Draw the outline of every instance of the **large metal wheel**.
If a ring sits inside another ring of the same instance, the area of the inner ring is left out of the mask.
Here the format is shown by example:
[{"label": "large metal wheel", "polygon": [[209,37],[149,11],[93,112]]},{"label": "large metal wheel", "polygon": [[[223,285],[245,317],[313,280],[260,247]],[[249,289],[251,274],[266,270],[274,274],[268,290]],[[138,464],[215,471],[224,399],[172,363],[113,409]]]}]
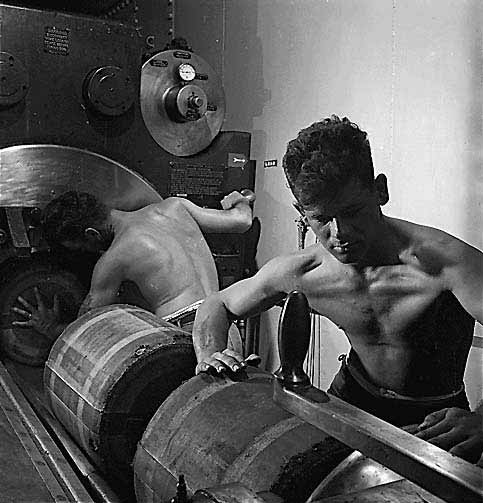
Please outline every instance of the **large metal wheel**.
[{"label": "large metal wheel", "polygon": [[109,158],[90,151],[72,147],[57,145],[19,145],[0,149],[0,206],[43,207],[55,197],[72,190],[89,192],[110,207],[127,211],[139,209],[149,204],[160,202],[162,198],[155,189],[137,173]]},{"label": "large metal wheel", "polygon": [[2,322],[0,329],[0,345],[3,354],[9,358],[18,362],[34,366],[43,365],[47,359],[51,347],[54,341],[49,341],[46,337],[29,327],[18,327],[11,324],[15,320],[24,320],[21,316],[11,311],[13,306],[22,308],[17,299],[20,295],[31,304],[36,305],[34,287],[38,288],[47,306],[51,307],[55,293],[59,296],[61,316],[61,321],[69,323],[75,319],[81,303],[86,294],[86,289],[75,275],[55,264],[37,260],[21,260],[12,265],[4,265],[0,275],[2,279],[0,283],[0,310]]}]

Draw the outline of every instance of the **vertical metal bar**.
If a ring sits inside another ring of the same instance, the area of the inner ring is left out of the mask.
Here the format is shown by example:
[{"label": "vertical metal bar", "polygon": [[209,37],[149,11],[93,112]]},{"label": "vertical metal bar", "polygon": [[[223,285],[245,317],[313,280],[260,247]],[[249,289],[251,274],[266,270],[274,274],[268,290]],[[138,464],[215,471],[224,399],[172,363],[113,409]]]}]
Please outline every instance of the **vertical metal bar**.
[{"label": "vertical metal bar", "polygon": [[30,248],[30,244],[28,236],[23,218],[22,212],[22,208],[18,207],[6,207],[5,211],[12,239],[13,245],[17,248]]}]

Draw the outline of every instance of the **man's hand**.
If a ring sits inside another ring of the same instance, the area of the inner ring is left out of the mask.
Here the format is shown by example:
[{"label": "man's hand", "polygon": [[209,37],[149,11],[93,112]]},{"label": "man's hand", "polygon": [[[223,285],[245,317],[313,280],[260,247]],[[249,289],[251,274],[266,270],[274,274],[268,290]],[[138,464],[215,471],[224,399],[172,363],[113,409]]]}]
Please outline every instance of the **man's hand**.
[{"label": "man's hand", "polygon": [[13,321],[11,325],[22,327],[31,327],[50,340],[55,340],[60,334],[64,328],[60,321],[60,308],[58,294],[54,295],[52,309],[49,309],[44,302],[37,287],[34,290],[37,306],[35,307],[22,297],[18,296],[17,301],[22,305],[24,309],[12,307],[12,311],[25,318],[25,321]]},{"label": "man's hand", "polygon": [[223,198],[220,203],[223,209],[226,210],[233,208],[239,204],[246,204],[248,205],[255,200],[255,195],[250,189],[245,189],[240,192],[236,191],[232,192]]},{"label": "man's hand", "polygon": [[195,373],[198,374],[202,372],[210,372],[214,371],[219,374],[223,373],[227,371],[236,372],[248,365],[256,366],[260,363],[261,359],[258,355],[251,354],[245,360],[242,355],[234,351],[227,348],[221,352],[216,352],[199,362],[196,367]]},{"label": "man's hand", "polygon": [[483,450],[483,416],[478,413],[452,407],[454,408],[448,408],[429,414],[419,426],[416,436],[442,448],[457,456],[462,458],[472,463],[476,463],[482,454]]}]

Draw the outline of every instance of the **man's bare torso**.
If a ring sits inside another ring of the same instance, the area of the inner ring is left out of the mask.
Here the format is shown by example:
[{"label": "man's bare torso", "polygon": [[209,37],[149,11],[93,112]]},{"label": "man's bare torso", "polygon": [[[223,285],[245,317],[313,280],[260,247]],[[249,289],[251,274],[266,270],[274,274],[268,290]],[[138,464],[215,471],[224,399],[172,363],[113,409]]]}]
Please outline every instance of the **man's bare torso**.
[{"label": "man's bare torso", "polygon": [[284,290],[299,289],[306,294],[312,309],[330,319],[344,331],[368,375],[375,384],[408,395],[428,396],[452,392],[461,384],[468,352],[471,345],[474,322],[447,288],[441,273],[442,267],[437,258],[424,256],[424,227],[394,219],[394,225],[401,226],[401,231],[411,238],[399,255],[399,260],[395,264],[357,269],[339,262],[320,245],[313,245],[292,258],[301,261],[303,272],[289,281]]},{"label": "man's bare torso", "polygon": [[122,281],[130,280],[135,283],[151,308],[159,316],[164,316],[206,297],[210,293],[218,289],[217,273],[212,255],[196,221],[182,205],[167,199],[160,203],[150,205],[137,211],[124,213],[115,226],[113,242],[102,258],[105,263],[119,267],[119,273]]}]

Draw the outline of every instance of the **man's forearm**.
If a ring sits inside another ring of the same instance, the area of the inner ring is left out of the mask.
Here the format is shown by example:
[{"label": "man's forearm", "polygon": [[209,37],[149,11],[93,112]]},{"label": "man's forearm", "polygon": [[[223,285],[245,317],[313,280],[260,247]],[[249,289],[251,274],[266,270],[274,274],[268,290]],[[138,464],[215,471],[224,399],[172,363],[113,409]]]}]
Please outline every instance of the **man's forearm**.
[{"label": "man's forearm", "polygon": [[208,298],[198,309],[195,320],[192,333],[194,347],[198,363],[199,362],[210,356],[217,351],[222,351],[227,348],[228,331],[230,324],[229,314],[222,301],[216,295]]}]

